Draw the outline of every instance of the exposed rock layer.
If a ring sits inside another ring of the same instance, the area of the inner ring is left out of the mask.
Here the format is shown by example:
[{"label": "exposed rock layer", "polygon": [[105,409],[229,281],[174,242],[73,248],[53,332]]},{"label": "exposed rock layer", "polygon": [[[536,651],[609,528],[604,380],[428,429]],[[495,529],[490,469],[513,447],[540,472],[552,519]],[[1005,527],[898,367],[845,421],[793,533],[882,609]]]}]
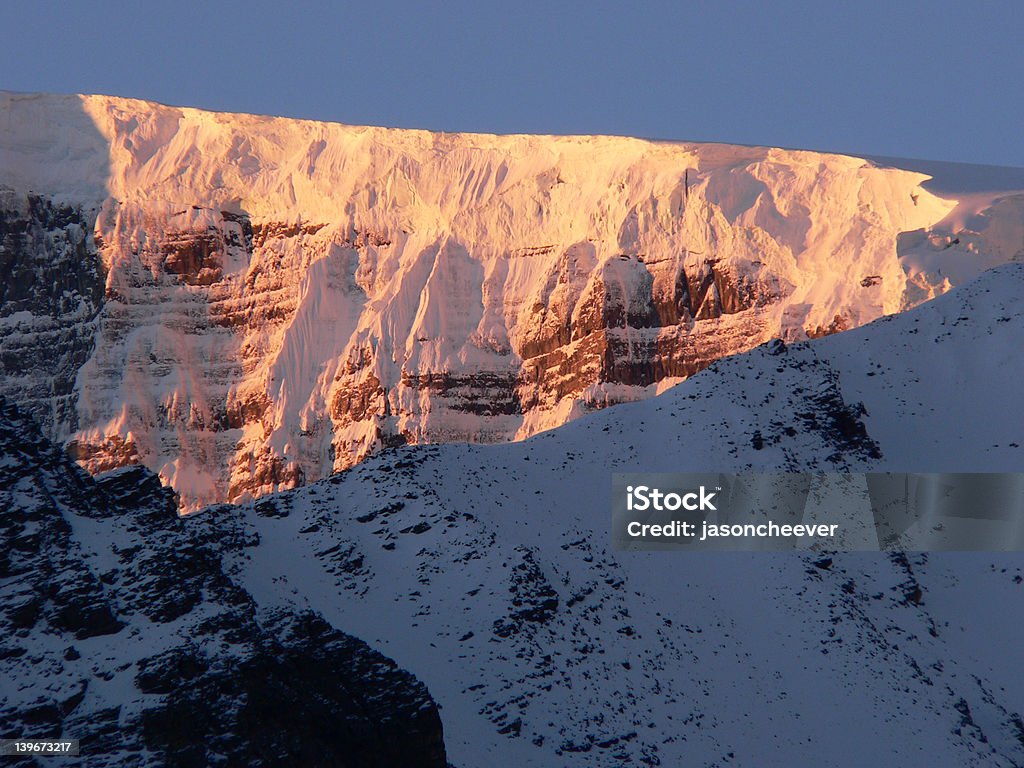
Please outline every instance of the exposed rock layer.
[{"label": "exposed rock layer", "polygon": [[[958,280],[935,276],[918,257],[944,234],[940,222],[956,205],[921,188],[926,176],[843,156],[771,149],[648,142],[623,138],[450,135],[203,112],[117,98],[3,96],[10,129],[0,140],[0,183],[5,184],[0,265],[11,285],[0,308],[0,391],[33,413],[93,473],[140,460],[180,493],[184,509],[246,499],[320,478],[382,447],[424,442],[491,442],[522,438],[609,404],[644,398],[722,358],[776,337],[793,340],[851,328],[940,294]],[[1004,247],[1022,227],[1015,198],[1005,196],[1000,227],[979,228],[958,260],[961,276],[1017,253]]]}]

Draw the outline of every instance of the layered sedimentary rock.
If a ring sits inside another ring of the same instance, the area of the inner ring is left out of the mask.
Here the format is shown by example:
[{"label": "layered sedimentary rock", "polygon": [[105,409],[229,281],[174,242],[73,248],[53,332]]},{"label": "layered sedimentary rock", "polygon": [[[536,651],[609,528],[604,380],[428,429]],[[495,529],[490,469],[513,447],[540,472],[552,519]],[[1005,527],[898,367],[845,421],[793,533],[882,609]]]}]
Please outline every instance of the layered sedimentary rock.
[{"label": "layered sedimentary rock", "polygon": [[[91,472],[141,461],[180,493],[185,510],[289,488],[352,465],[380,447],[423,442],[490,442],[524,438],[596,408],[651,395],[722,358],[776,337],[793,340],[851,328],[940,294],[960,278],[937,277],[925,257],[909,267],[905,254],[940,249],[946,220],[958,203],[921,188],[928,176],[840,155],[616,138],[454,135],[203,112],[113,97],[2,96],[0,184],[4,184],[0,269],[12,277],[0,309],[0,392],[27,410]],[[983,229],[959,260],[960,275],[1017,255],[1007,248],[1020,207],[1011,200],[996,246]]]}]

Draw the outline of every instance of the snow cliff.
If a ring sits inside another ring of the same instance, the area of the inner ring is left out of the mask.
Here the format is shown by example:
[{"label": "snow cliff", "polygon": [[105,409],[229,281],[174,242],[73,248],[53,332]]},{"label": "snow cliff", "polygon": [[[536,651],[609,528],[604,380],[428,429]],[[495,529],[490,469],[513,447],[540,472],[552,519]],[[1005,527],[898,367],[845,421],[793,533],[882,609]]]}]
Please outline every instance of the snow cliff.
[{"label": "snow cliff", "polygon": [[794,341],[852,328],[918,304],[1024,251],[1024,196],[1011,190],[929,191],[929,174],[843,155],[724,145],[653,142],[626,138],[440,134],[199,111],[113,97],[0,94],[0,393],[30,413],[92,473],[141,461],[179,492],[187,511],[220,501],[240,501],[321,478],[383,448],[409,443],[498,442],[528,437],[606,405],[650,397],[720,359],[776,338]]}]

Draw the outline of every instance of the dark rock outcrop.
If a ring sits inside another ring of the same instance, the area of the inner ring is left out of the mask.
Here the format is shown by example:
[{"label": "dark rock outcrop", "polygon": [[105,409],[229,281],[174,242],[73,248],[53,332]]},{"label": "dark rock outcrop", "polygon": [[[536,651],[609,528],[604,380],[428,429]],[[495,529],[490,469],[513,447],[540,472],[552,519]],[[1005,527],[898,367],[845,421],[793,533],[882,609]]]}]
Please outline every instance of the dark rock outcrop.
[{"label": "dark rock outcrop", "polygon": [[93,350],[97,316],[103,304],[105,274],[92,236],[95,212],[33,194],[19,195],[0,187],[0,396],[16,396],[20,409],[30,414],[52,434],[66,435],[79,427],[75,388],[76,375]]},{"label": "dark rock outcrop", "polygon": [[440,716],[424,685],[378,652],[309,611],[262,609],[225,568],[224,557],[256,545],[260,537],[227,507],[193,520],[179,518],[177,497],[144,467],[125,468],[93,480],[43,437],[34,423],[0,400],[0,665],[0,736],[42,738],[61,736],[82,741],[77,765],[222,765],[442,766],[446,764]]}]

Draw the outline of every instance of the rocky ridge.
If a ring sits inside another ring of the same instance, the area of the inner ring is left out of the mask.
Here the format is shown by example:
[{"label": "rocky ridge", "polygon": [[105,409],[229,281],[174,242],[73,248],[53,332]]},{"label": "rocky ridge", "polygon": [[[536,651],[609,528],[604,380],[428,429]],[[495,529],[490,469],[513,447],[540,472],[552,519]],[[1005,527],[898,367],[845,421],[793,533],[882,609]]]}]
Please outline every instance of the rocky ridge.
[{"label": "rocky ridge", "polygon": [[227,568],[225,561],[258,545],[260,536],[230,514],[187,523],[177,516],[177,499],[152,473],[138,465],[91,479],[40,434],[35,424],[10,405],[0,402],[0,671],[0,733],[6,738],[80,738],[81,756],[60,763],[96,766],[279,765],[300,760],[304,765],[360,766],[446,766],[439,712],[422,683],[362,641],[335,628],[312,610],[258,605]]}]

